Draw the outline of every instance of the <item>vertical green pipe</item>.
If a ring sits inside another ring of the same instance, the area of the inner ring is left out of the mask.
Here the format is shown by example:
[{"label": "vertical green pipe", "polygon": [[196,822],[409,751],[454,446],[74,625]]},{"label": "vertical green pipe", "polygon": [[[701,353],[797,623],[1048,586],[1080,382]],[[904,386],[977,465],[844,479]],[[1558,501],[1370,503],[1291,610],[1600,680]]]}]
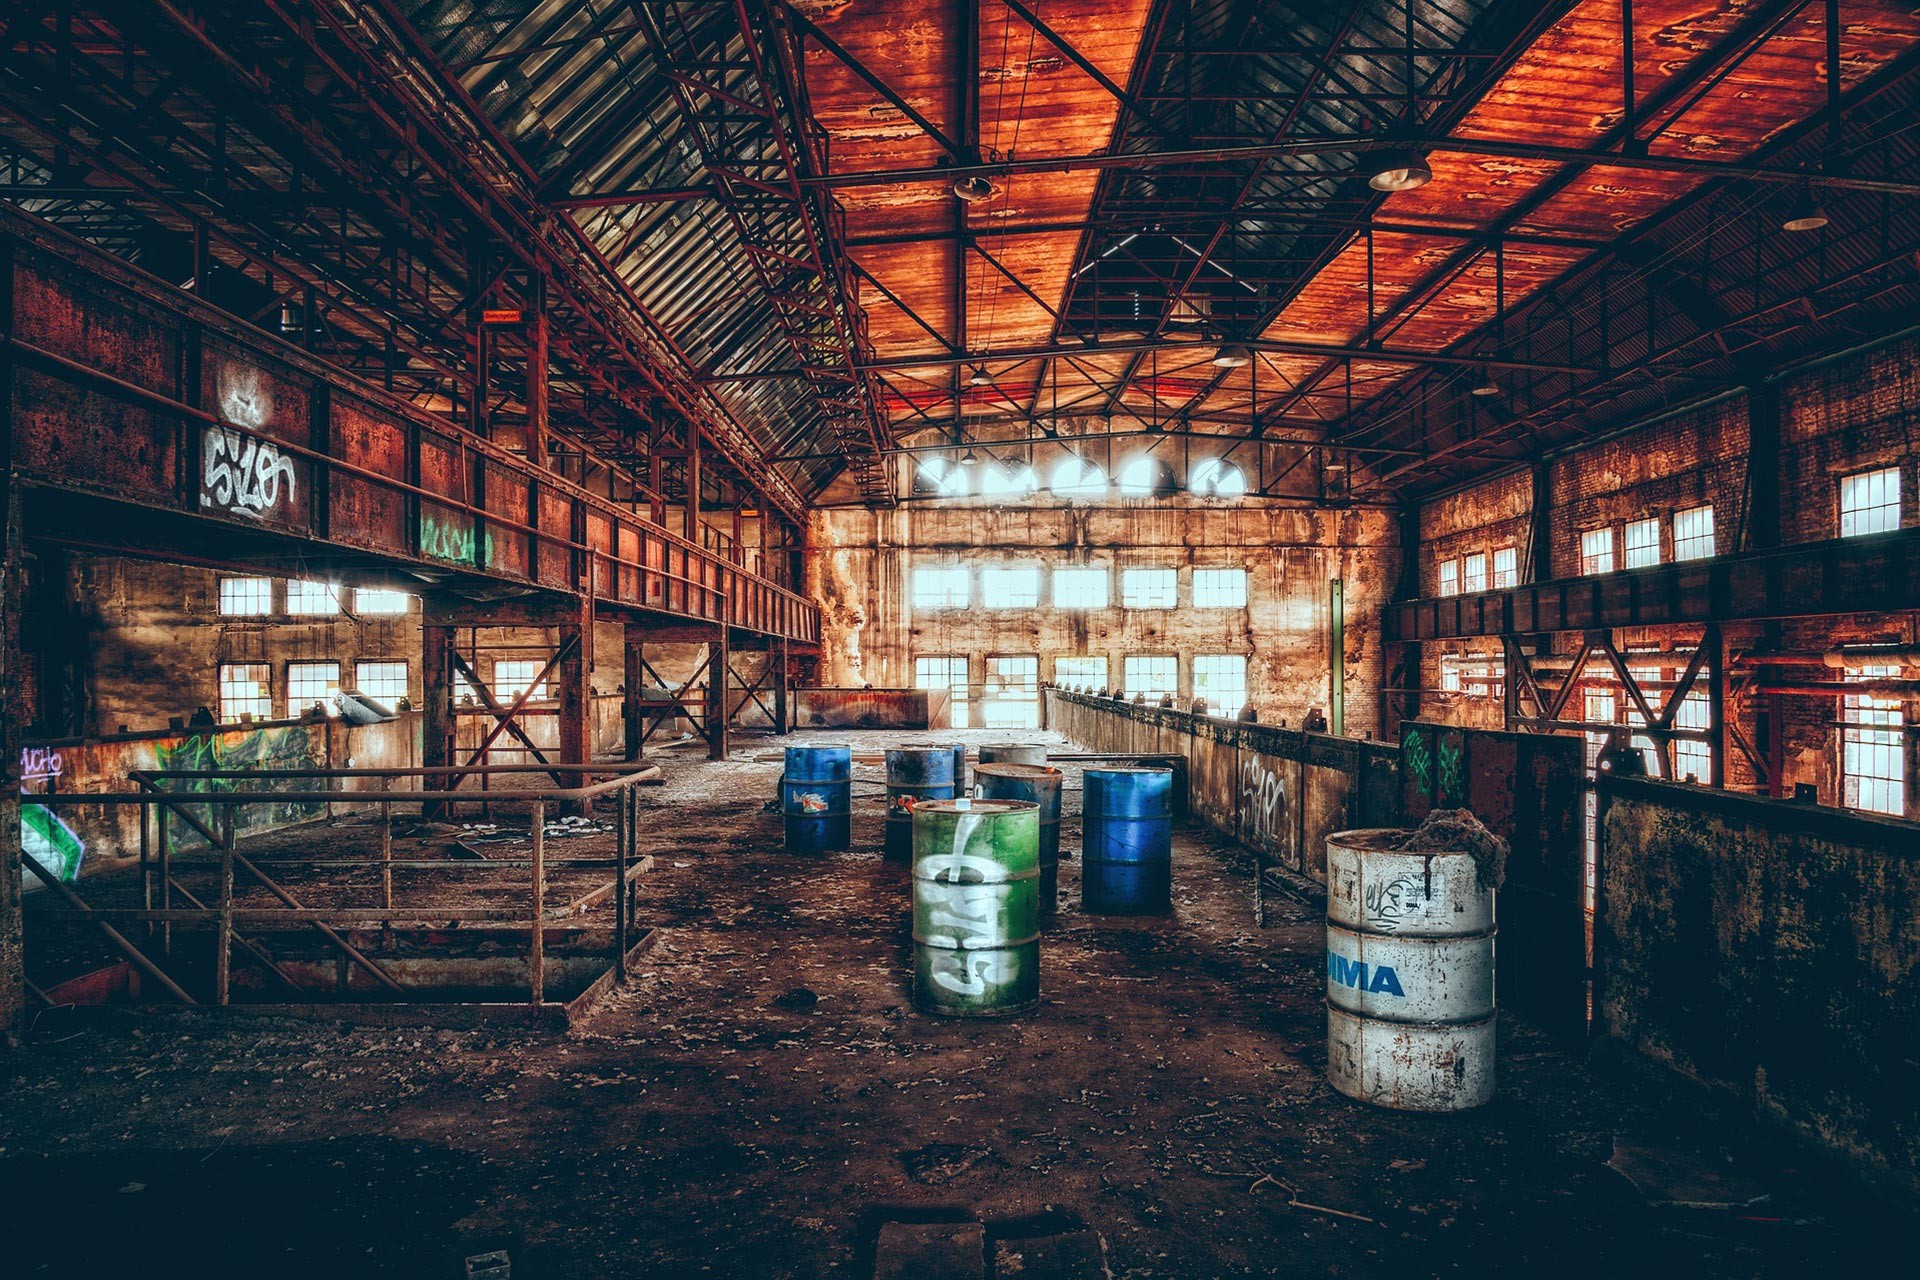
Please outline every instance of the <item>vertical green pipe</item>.
[{"label": "vertical green pipe", "polygon": [[1345,696],[1343,583],[1339,577],[1330,579],[1330,636],[1329,647],[1331,688],[1329,724],[1330,732],[1335,735],[1344,735],[1344,700]]}]

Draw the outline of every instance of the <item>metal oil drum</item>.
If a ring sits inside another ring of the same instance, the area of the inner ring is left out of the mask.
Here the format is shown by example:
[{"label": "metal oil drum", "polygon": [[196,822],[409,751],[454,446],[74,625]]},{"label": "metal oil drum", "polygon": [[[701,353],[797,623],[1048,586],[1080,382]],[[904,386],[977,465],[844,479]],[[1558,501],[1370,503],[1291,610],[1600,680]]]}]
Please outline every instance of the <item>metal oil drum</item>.
[{"label": "metal oil drum", "polygon": [[785,752],[785,769],[779,786],[786,852],[798,854],[816,854],[831,850],[851,848],[851,747],[836,745],[789,746]]},{"label": "metal oil drum", "polygon": [[1329,1080],[1347,1096],[1400,1110],[1460,1111],[1486,1103],[1494,1089],[1494,970],[1495,908],[1493,892],[1481,886],[1472,857],[1463,852],[1400,853],[1394,846],[1410,833],[1389,828],[1336,832],[1328,838],[1327,998],[1329,1011]]},{"label": "metal oil drum", "polygon": [[884,852],[886,857],[905,861],[912,855],[912,810],[917,804],[929,800],[952,800],[956,795],[954,777],[954,751],[947,747],[907,747],[887,750],[887,813],[884,834]]},{"label": "metal oil drum", "polygon": [[1062,796],[1064,774],[1060,769],[1047,766],[997,762],[982,764],[975,769],[976,789],[980,799],[1030,802],[1039,806],[1039,908],[1042,921],[1050,920],[1057,910]]},{"label": "metal oil drum", "polygon": [[1039,807],[1033,803],[959,799],[925,801],[912,808],[912,927],[914,946],[913,990],[915,1006],[924,1012],[955,1017],[1003,1017],[1033,1009],[1039,998]]},{"label": "metal oil drum", "polygon": [[1083,778],[1082,909],[1093,914],[1157,914],[1171,911],[1172,770],[1162,768],[1109,767],[1087,769]]},{"label": "metal oil drum", "polygon": [[1048,749],[1043,745],[1005,743],[983,745],[979,750],[980,763],[1008,763],[1039,766],[1047,763]]}]

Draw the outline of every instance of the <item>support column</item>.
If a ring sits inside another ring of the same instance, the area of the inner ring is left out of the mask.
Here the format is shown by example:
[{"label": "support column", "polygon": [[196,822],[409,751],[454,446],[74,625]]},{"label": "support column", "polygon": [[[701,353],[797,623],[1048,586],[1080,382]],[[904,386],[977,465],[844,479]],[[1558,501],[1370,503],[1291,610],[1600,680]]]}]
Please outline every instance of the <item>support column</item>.
[{"label": "support column", "polygon": [[768,661],[776,663],[772,674],[776,733],[783,735],[789,732],[788,689],[788,671],[789,641],[782,637],[769,642]]},{"label": "support column", "polygon": [[712,646],[708,665],[706,726],[711,760],[724,760],[728,752],[729,705],[731,680],[730,653],[727,625],[722,623],[717,626],[715,638],[708,643]]},{"label": "support column", "polygon": [[[556,645],[565,655],[556,666],[554,676],[559,707],[559,763],[577,765],[590,764],[593,757],[591,677],[594,620],[591,601],[583,597],[572,619],[556,626]],[[582,814],[587,806],[575,803],[568,806],[569,813]],[[569,774],[569,785],[584,785],[585,779]]]},{"label": "support column", "polygon": [[646,680],[642,650],[645,634],[644,628],[627,622],[623,635],[623,696],[624,760],[630,763],[640,759],[643,749],[644,726],[641,705],[641,690]]},{"label": "support column", "polygon": [[1531,504],[1529,534],[1526,560],[1522,568],[1522,580],[1528,583],[1544,582],[1552,578],[1551,466],[1543,462],[1531,466]]},{"label": "support column", "polygon": [[550,409],[549,380],[549,330],[545,277],[536,274],[533,293],[533,307],[529,325],[525,396],[527,413],[526,446],[530,465],[544,469],[549,465],[548,442]]},{"label": "support column", "polygon": [[685,467],[686,485],[684,524],[685,538],[697,547],[704,546],[700,525],[700,511],[702,480],[702,449],[697,429],[690,425]]},{"label": "support column", "polygon": [[451,766],[459,763],[455,758],[454,682],[452,664],[455,641],[455,625],[439,617],[432,596],[424,596],[422,602],[422,766],[430,768]]}]

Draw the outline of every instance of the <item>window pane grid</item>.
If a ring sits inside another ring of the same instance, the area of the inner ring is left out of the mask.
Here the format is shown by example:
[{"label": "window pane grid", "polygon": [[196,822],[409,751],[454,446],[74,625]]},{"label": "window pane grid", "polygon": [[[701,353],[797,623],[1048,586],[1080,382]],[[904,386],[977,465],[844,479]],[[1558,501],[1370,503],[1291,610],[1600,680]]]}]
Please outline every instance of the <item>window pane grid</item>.
[{"label": "window pane grid", "polygon": [[1484,592],[1487,588],[1487,558],[1485,553],[1474,553],[1465,557],[1463,563],[1463,590],[1470,594]]},{"label": "window pane grid", "polygon": [[1177,572],[1171,569],[1141,568],[1129,568],[1122,572],[1122,606],[1128,608],[1155,609],[1170,609],[1175,607],[1177,598]]},{"label": "window pane grid", "polygon": [[408,697],[408,664],[404,661],[369,661],[356,664],[356,687],[358,692],[393,709],[399,701]]},{"label": "window pane grid", "polygon": [[286,612],[291,615],[319,616],[337,614],[340,608],[339,589],[335,584],[325,582],[295,579],[288,582]]},{"label": "window pane grid", "polygon": [[1063,608],[1104,608],[1109,604],[1109,572],[1103,567],[1064,567],[1053,570],[1053,605]]},{"label": "window pane grid", "polygon": [[1177,657],[1170,655],[1135,655],[1124,658],[1124,694],[1129,698],[1143,694],[1152,701],[1166,695],[1177,694]]},{"label": "window pane grid", "polygon": [[1610,572],[1614,569],[1612,529],[1585,530],[1581,536],[1581,571],[1583,575],[1589,575]]},{"label": "window pane grid", "polygon": [[1841,536],[1856,536],[1891,531],[1900,528],[1900,476],[1898,468],[1886,468],[1841,478],[1840,484]]},{"label": "window pane grid", "polygon": [[1054,664],[1054,682],[1064,687],[1097,691],[1108,686],[1108,664],[1105,656],[1066,656],[1056,658]]},{"label": "window pane grid", "polygon": [[1228,568],[1224,569],[1198,569],[1194,570],[1193,603],[1195,607],[1244,607],[1247,601],[1247,572],[1243,569]]},{"label": "window pane grid", "polygon": [[496,660],[493,665],[492,689],[496,699],[504,704],[510,703],[532,686],[531,700],[545,699],[548,695],[546,682],[533,687],[533,682],[543,664],[530,660]]},{"label": "window pane grid", "polygon": [[1193,660],[1194,698],[1206,700],[1209,715],[1228,718],[1235,718],[1247,702],[1246,679],[1246,657],[1242,655],[1196,655]]},{"label": "window pane grid", "polygon": [[[1849,693],[1842,697],[1842,803],[1849,808],[1898,816],[1904,812],[1904,719],[1899,697]],[[1895,665],[1874,664],[1845,669],[1849,682],[1898,678],[1901,669]]]},{"label": "window pane grid", "polygon": [[257,719],[270,719],[272,715],[269,665],[265,663],[243,663],[239,664],[221,664],[218,669],[218,686],[220,702],[220,720],[230,723],[239,720],[242,715],[250,715]]},{"label": "window pane grid", "polygon": [[932,691],[945,690],[950,694],[950,723],[953,728],[967,728],[970,724],[968,700],[968,658],[963,655],[943,655],[915,658],[915,688]]},{"label": "window pane grid", "polygon": [[965,608],[969,603],[969,572],[965,566],[922,566],[914,569],[912,583],[912,604],[918,608]]},{"label": "window pane grid", "polygon": [[339,714],[334,699],[339,690],[340,666],[337,662],[296,662],[289,664],[287,679],[287,712],[290,718],[301,716],[316,703],[321,703],[328,715]]},{"label": "window pane grid", "polygon": [[1038,728],[1038,658],[1030,656],[989,656],[986,660],[986,675],[982,708],[983,728]]},{"label": "window pane grid", "polygon": [[1649,567],[1660,563],[1660,523],[1656,518],[1630,521],[1625,527],[1625,563],[1628,568]]},{"label": "window pane grid", "polygon": [[1674,554],[1677,561],[1712,557],[1715,553],[1715,529],[1713,508],[1709,505],[1676,512],[1674,519]]},{"label": "window pane grid", "polygon": [[1512,547],[1496,549],[1493,554],[1493,588],[1498,589],[1517,587],[1517,549]]},{"label": "window pane grid", "polygon": [[222,616],[258,616],[272,614],[272,580],[264,577],[222,578],[219,584],[219,610]]},{"label": "window pane grid", "polygon": [[982,605],[988,608],[1031,608],[1038,606],[1040,590],[1040,569],[1034,566],[989,566],[982,569]]}]

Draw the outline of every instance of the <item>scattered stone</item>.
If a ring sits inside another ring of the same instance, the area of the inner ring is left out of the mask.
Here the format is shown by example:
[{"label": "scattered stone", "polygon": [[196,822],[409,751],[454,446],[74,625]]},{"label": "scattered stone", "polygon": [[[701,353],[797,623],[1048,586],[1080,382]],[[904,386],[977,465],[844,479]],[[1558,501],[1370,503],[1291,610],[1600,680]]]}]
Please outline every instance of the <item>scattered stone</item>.
[{"label": "scattered stone", "polygon": [[901,1160],[910,1178],[927,1185],[942,1185],[959,1177],[992,1154],[987,1148],[948,1143],[935,1143],[918,1149],[901,1153]]}]

